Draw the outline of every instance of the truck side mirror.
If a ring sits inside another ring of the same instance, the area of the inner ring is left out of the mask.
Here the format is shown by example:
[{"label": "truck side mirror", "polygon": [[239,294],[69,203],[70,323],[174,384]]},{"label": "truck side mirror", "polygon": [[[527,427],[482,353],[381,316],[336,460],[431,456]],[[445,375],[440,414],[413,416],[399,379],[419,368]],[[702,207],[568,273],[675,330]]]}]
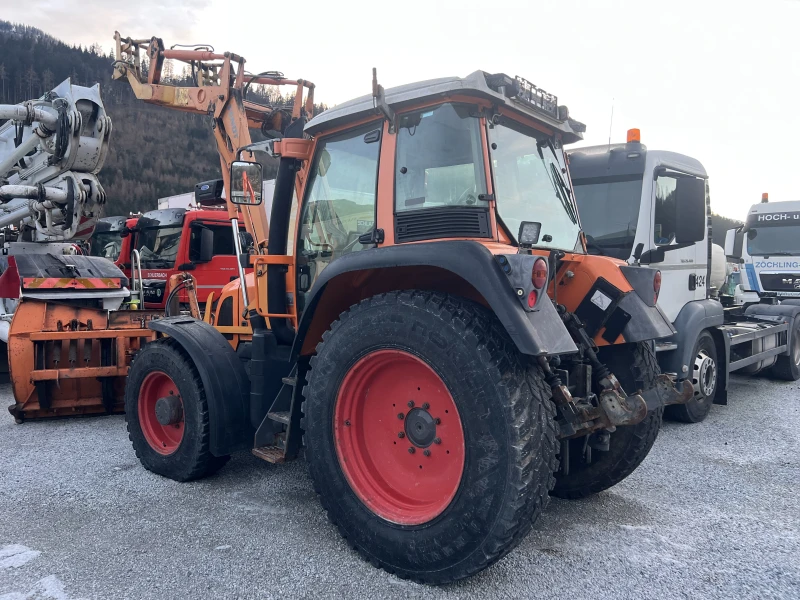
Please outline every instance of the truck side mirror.
[{"label": "truck side mirror", "polygon": [[212,229],[205,227],[200,227],[199,232],[200,240],[198,257],[196,262],[210,262],[214,255],[213,251],[214,243],[214,234]]},{"label": "truck side mirror", "polygon": [[230,177],[231,194],[230,201],[235,204],[254,205],[260,205],[262,201],[263,170],[261,165],[257,162],[239,161],[234,161],[231,166],[231,172]]},{"label": "truck side mirror", "polygon": [[725,247],[725,254],[727,259],[733,259],[734,263],[740,261],[742,257],[743,241],[744,233],[741,227],[737,229],[730,229],[726,232]]},{"label": "truck side mirror", "polygon": [[698,242],[704,239],[707,227],[705,180],[692,177],[677,177],[676,182],[675,203],[676,209],[675,240],[677,244]]}]

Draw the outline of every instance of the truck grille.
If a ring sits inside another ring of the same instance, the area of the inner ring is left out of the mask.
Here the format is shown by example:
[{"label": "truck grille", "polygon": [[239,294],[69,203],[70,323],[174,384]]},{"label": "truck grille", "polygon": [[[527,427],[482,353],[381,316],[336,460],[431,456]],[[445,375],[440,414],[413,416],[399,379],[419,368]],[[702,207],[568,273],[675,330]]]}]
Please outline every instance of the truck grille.
[{"label": "truck grille", "polygon": [[448,207],[446,208],[434,208],[403,212],[396,215],[395,228],[395,238],[397,242],[404,242],[433,239],[462,237],[467,238],[489,238],[491,234],[488,209],[481,207]]},{"label": "truck grille", "polygon": [[796,291],[800,294],[800,273],[773,273],[769,274],[761,273],[760,276],[762,286],[765,291]]}]

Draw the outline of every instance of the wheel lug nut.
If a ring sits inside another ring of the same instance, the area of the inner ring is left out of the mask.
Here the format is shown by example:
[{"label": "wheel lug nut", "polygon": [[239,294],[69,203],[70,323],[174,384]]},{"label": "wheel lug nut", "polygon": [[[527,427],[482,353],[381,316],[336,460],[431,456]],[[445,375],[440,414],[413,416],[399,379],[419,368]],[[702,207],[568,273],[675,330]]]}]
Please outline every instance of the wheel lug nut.
[{"label": "wheel lug nut", "polygon": [[422,407],[423,409],[428,410],[430,408],[430,404],[426,402],[422,404]]},{"label": "wheel lug nut", "polygon": [[398,413],[397,417],[398,419],[403,420],[404,418],[404,414],[402,413]]},{"label": "wheel lug nut", "polygon": [[398,432],[398,438],[402,439],[402,438],[406,437],[405,436],[404,432],[400,431],[402,432]]},{"label": "wheel lug nut", "polygon": [[441,444],[441,439],[438,437],[437,437],[433,439],[434,444]]},{"label": "wheel lug nut", "polygon": [[415,448],[413,447],[409,447],[408,451],[410,454],[414,454],[415,452]]},{"label": "wheel lug nut", "polygon": [[431,454],[430,450],[426,449],[425,449],[423,453],[426,457],[429,457]]},{"label": "wheel lug nut", "polygon": [[415,405],[414,401],[413,400],[409,400],[411,401],[408,401],[407,405],[409,408],[413,408]]}]

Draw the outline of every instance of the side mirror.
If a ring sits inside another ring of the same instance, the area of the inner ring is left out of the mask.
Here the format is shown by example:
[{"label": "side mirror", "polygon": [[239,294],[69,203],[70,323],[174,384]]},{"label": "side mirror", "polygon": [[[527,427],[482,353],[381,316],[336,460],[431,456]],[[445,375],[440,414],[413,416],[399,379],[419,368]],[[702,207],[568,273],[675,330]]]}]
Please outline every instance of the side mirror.
[{"label": "side mirror", "polygon": [[259,163],[244,161],[234,161],[231,166],[230,180],[231,182],[231,202],[238,205],[259,205],[262,201],[262,190],[263,180],[262,167]]},{"label": "side mirror", "polygon": [[200,240],[198,258],[196,262],[209,262],[213,259],[214,234],[212,229],[205,227],[200,227],[199,232]]},{"label": "side mirror", "polygon": [[664,262],[665,258],[665,248],[669,248],[669,246],[662,246],[654,249],[649,250],[643,253],[640,258],[640,262],[644,264],[653,264],[660,263]]},{"label": "side mirror", "polygon": [[737,229],[730,229],[726,232],[725,247],[724,246],[726,258],[736,261],[742,257],[743,242],[744,234],[743,229],[739,228]]},{"label": "side mirror", "polygon": [[707,230],[707,217],[705,188],[706,184],[705,180],[692,177],[678,177],[676,181],[675,204],[676,208],[675,239],[677,244],[698,242],[704,240]]}]

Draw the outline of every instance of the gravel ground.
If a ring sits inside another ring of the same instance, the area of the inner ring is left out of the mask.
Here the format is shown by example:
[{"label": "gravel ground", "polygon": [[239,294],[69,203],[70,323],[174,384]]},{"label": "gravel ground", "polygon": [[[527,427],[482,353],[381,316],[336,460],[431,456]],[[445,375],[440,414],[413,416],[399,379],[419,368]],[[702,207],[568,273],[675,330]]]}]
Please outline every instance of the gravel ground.
[{"label": "gravel ground", "polygon": [[[100,598],[472,598],[800,598],[800,501],[797,496],[800,480],[800,385],[757,379],[734,378],[729,407],[715,407],[706,422],[696,425],[666,423],[649,457],[633,475],[612,490],[582,501],[553,500],[531,535],[506,558],[474,578],[446,588],[429,588],[400,580],[368,565],[349,549],[323,515],[302,460],[282,466],[271,465],[246,454],[237,455],[215,478],[181,485],[141,469],[129,444],[122,416],[15,424],[9,415],[0,416],[0,506],[0,600]],[[0,385],[0,405],[10,404],[10,388]]]}]

